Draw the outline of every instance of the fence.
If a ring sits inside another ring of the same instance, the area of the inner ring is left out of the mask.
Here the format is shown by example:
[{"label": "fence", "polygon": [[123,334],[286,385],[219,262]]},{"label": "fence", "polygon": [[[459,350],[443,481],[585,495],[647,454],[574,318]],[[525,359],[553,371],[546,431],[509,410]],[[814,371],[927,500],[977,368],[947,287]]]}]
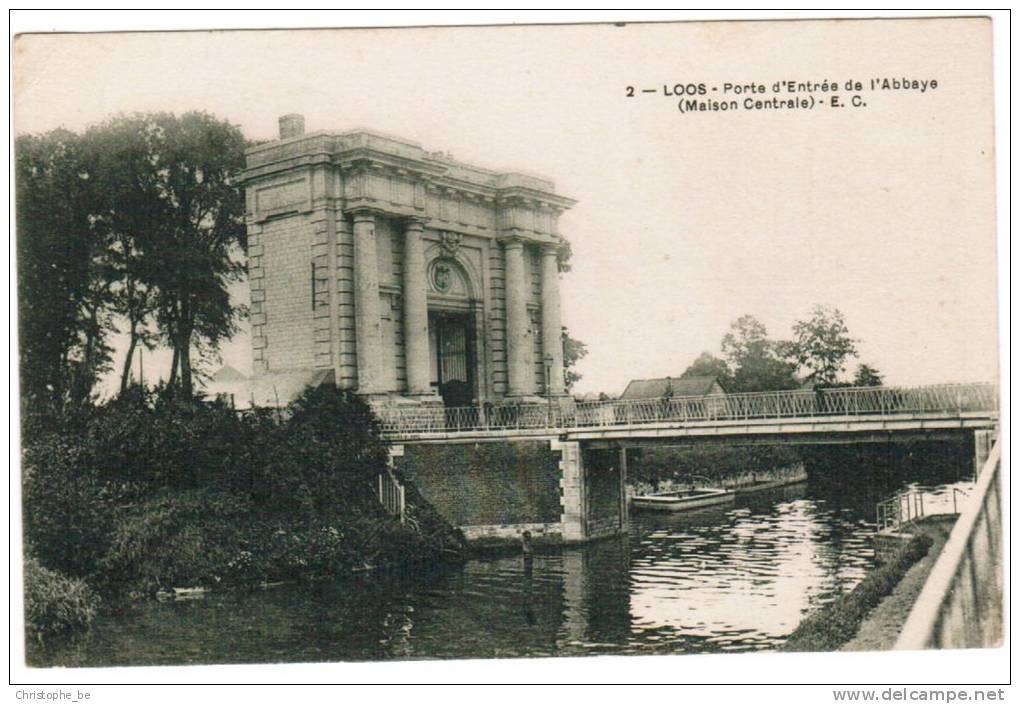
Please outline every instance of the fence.
[{"label": "fence", "polygon": [[877,518],[876,522],[878,531],[891,530],[910,522],[918,520],[924,516],[924,503],[923,492],[918,490],[909,490],[900,493],[890,498],[877,504],[876,510]]},{"label": "fence", "polygon": [[389,515],[398,516],[403,524],[405,518],[406,506],[405,488],[390,471],[386,470],[378,475],[378,488],[379,500]]},{"label": "fence", "polygon": [[708,396],[589,402],[464,407],[450,408],[437,407],[379,408],[378,413],[384,433],[390,436],[505,430],[561,430],[661,423],[765,419],[821,416],[888,415],[912,413],[940,413],[958,415],[970,412],[996,411],[997,393],[993,384],[948,384],[911,388],[887,387],[853,387],[818,390],[731,394]]},{"label": "fence", "polygon": [[979,475],[978,480],[907,619],[896,645],[897,649],[947,648],[955,647],[993,647],[1001,643],[1003,631],[1003,609],[1001,463],[999,443],[996,443]]}]

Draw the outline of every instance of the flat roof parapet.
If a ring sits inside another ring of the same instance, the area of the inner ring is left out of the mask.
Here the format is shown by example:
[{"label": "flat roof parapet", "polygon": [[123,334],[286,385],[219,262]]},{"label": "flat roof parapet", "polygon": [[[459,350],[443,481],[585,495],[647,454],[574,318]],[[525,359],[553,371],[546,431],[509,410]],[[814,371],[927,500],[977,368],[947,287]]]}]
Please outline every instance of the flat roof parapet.
[{"label": "flat roof parapet", "polygon": [[342,132],[319,131],[308,133],[286,132],[286,138],[253,146],[246,150],[246,167],[241,181],[249,181],[278,172],[319,163],[332,163],[349,168],[360,162],[406,170],[424,177],[428,181],[436,180],[438,185],[454,185],[461,183],[491,191],[493,197],[529,194],[539,198],[548,197],[557,207],[568,208],[576,202],[556,194],[555,183],[549,178],[518,172],[501,172],[457,161],[448,153],[436,151],[428,152],[417,142],[361,128]]}]

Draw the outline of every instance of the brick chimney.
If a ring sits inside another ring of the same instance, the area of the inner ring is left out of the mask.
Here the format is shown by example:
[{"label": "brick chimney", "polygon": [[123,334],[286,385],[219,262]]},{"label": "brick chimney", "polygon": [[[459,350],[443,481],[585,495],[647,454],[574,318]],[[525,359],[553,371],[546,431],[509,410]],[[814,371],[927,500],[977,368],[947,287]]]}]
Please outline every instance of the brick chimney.
[{"label": "brick chimney", "polygon": [[304,117],[300,114],[289,114],[279,117],[279,136],[281,140],[287,139],[300,136],[304,134]]}]

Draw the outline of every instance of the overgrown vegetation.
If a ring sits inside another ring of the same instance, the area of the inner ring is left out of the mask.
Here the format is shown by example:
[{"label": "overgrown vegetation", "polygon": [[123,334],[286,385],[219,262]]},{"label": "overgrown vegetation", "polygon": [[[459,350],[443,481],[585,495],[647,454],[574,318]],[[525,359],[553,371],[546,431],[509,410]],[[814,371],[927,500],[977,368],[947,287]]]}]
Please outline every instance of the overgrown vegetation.
[{"label": "overgrown vegetation", "polygon": [[[377,475],[387,466],[387,449],[369,407],[357,396],[331,388],[308,390],[283,412],[257,411],[239,415],[222,404],[190,400],[135,388],[102,406],[59,417],[33,418],[26,423],[23,456],[26,542],[41,567],[90,584],[104,595],[149,594],[171,587],[240,587],[280,580],[330,578],[364,568],[463,559],[464,537],[436,514],[411,487],[409,518],[404,524],[384,512],[376,496]],[[49,620],[31,626],[48,634]],[[67,626],[80,625],[84,620],[73,616]]]},{"label": "overgrown vegetation", "polygon": [[885,596],[889,595],[911,567],[928,553],[933,543],[931,537],[921,534],[913,537],[887,562],[874,570],[852,591],[801,622],[782,647],[784,651],[798,652],[809,651],[835,651],[853,639],[865,617]]},{"label": "overgrown vegetation", "polygon": [[684,483],[695,479],[700,483],[714,483],[723,484],[755,474],[760,476],[801,465],[801,458],[796,448],[788,446],[705,446],[686,447],[651,447],[631,451],[628,467],[628,480],[658,491],[665,482]]},{"label": "overgrown vegetation", "polygon": [[82,580],[66,577],[42,567],[34,557],[27,557],[24,563],[24,595],[27,635],[39,641],[69,631],[87,627],[97,612],[100,597]]}]

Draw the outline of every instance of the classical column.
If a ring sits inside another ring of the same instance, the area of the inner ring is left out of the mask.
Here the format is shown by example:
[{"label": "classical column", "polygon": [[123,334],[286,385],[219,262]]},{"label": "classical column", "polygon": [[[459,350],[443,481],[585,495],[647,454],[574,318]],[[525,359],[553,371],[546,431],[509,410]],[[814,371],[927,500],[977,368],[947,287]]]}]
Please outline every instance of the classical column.
[{"label": "classical column", "polygon": [[547,245],[542,247],[542,331],[543,353],[549,372],[547,395],[561,395],[565,394],[561,326],[559,280],[559,273],[556,246]]},{"label": "classical column", "polygon": [[409,219],[405,225],[405,242],[403,264],[403,307],[404,349],[406,361],[408,395],[424,395],[431,394],[430,379],[426,268],[423,239],[423,223],[418,219]]},{"label": "classical column", "polygon": [[524,261],[524,245],[520,239],[510,239],[504,242],[505,262],[505,286],[507,318],[507,332],[508,396],[526,396],[534,393],[534,370],[532,364],[532,343],[529,333],[529,325],[527,307],[527,296],[528,286],[525,280]]},{"label": "classical column", "polygon": [[354,265],[354,289],[356,345],[359,393],[380,393],[382,349],[381,339],[380,305],[375,234],[375,214],[365,209],[353,213]]}]

